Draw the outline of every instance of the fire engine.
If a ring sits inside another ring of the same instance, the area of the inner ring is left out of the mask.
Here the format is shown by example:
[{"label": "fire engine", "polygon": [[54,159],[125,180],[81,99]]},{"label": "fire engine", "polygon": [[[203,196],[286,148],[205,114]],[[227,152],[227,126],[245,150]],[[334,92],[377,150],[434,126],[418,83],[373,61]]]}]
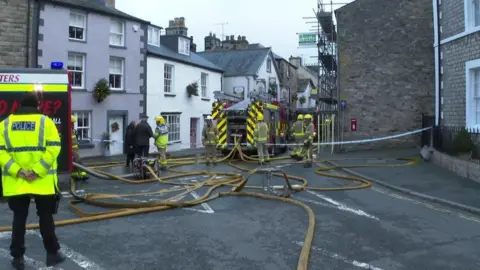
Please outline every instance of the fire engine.
[{"label": "fire engine", "polygon": [[[270,102],[268,99],[259,97],[248,100],[229,99],[224,96],[222,101],[217,101],[212,104],[212,117],[216,122],[217,127],[219,131],[219,147],[225,155],[229,153],[234,146],[234,138],[237,137],[237,142],[244,152],[256,152],[254,145],[254,132],[258,115],[264,115],[264,121],[268,124],[270,132],[268,143],[275,144],[286,144],[286,135],[288,131],[287,110],[285,106],[276,101]],[[268,147],[270,153],[275,154],[285,152],[287,148],[285,145],[274,146],[272,145]]]}]

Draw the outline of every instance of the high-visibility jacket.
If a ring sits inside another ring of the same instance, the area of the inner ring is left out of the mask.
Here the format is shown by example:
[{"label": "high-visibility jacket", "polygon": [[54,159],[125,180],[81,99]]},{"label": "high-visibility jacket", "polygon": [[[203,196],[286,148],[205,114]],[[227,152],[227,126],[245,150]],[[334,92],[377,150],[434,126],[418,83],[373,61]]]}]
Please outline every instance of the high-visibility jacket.
[{"label": "high-visibility jacket", "polygon": [[268,125],[264,122],[260,122],[259,124],[258,122],[254,131],[254,135],[255,141],[260,142],[266,142],[268,138],[269,130]]},{"label": "high-visibility jacket", "polygon": [[168,144],[168,129],[166,125],[162,124],[157,126],[153,135],[153,136],[155,139],[155,146],[159,148],[166,148]]},{"label": "high-visibility jacket", "polygon": [[205,125],[204,126],[202,132],[202,142],[206,145],[217,145],[219,137],[219,133],[217,128],[216,126],[212,124],[211,126]]},{"label": "high-visibility jacket", "polygon": [[304,122],[300,120],[299,120],[295,122],[293,126],[293,133],[295,138],[303,138],[304,134]]},{"label": "high-visibility jacket", "polygon": [[[48,117],[37,112],[28,114],[13,114],[0,123],[0,164],[2,167],[2,175],[3,193],[5,197],[25,194],[48,195],[53,195],[58,191],[57,158],[61,149],[61,144],[59,134],[54,122]],[[28,170],[32,170],[39,176],[36,180],[30,182],[17,176],[20,169]]]},{"label": "high-visibility jacket", "polygon": [[73,127],[72,129],[72,149],[75,150],[79,149],[78,139],[78,135],[76,130]]},{"label": "high-visibility jacket", "polygon": [[305,134],[304,138],[304,142],[313,142],[315,129],[314,124],[310,122],[311,123],[306,124]]}]

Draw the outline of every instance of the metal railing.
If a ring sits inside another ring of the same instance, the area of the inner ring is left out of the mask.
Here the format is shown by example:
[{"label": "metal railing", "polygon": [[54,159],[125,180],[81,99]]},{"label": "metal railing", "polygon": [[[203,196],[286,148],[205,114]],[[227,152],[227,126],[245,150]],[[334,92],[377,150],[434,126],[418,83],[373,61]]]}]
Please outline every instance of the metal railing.
[{"label": "metal railing", "polygon": [[446,153],[450,155],[458,155],[455,145],[454,141],[457,135],[463,130],[468,131],[469,136],[473,143],[474,147],[471,158],[476,159],[480,159],[480,128],[468,128],[456,126],[435,126],[433,129],[433,147],[438,151]]}]

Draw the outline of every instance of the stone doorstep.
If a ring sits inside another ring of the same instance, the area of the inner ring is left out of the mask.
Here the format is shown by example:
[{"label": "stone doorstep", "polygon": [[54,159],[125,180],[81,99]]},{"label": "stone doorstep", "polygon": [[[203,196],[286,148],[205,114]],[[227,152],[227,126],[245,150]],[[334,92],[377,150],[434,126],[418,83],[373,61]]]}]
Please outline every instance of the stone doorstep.
[{"label": "stone doorstep", "polygon": [[456,158],[440,152],[436,150],[433,150],[432,161],[435,165],[445,168],[457,174],[457,175],[480,183],[480,164],[464,160],[461,160]]}]

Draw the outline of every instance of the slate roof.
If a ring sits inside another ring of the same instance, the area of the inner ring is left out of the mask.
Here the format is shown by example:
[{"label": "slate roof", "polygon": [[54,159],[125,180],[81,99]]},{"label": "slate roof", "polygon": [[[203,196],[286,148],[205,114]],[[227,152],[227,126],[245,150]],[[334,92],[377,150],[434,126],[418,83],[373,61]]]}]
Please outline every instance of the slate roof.
[{"label": "slate roof", "polygon": [[169,49],[164,46],[157,47],[157,46],[148,45],[147,50],[148,54],[175,61],[189,65],[207,69],[208,70],[214,71],[222,73],[225,71],[222,68],[214,64],[196,53],[190,52],[190,55],[186,55],[180,54]]},{"label": "slate roof", "polygon": [[264,48],[266,47],[259,43],[252,43],[254,44],[249,44],[248,47],[248,49],[259,49]]},{"label": "slate roof", "polygon": [[299,88],[298,92],[304,92],[309,84],[314,85],[313,81],[310,79],[299,79],[298,82],[298,90]]},{"label": "slate roof", "polygon": [[199,55],[204,58],[225,70],[224,76],[228,77],[241,76],[252,76],[257,74],[257,72],[263,63],[267,55],[270,51],[270,48],[263,48],[259,49],[233,50],[199,52]]},{"label": "slate roof", "polygon": [[109,7],[102,3],[100,3],[104,1],[94,0],[45,0],[46,4],[47,3],[82,9],[89,11],[98,13],[109,16],[130,20],[145,23],[149,23],[149,22],[136,17],[130,15],[114,8]]}]

